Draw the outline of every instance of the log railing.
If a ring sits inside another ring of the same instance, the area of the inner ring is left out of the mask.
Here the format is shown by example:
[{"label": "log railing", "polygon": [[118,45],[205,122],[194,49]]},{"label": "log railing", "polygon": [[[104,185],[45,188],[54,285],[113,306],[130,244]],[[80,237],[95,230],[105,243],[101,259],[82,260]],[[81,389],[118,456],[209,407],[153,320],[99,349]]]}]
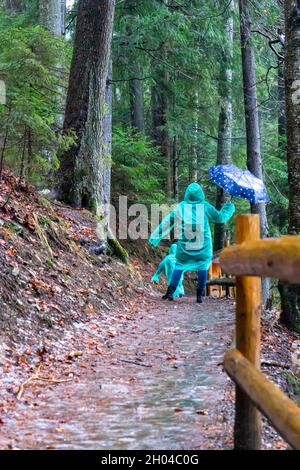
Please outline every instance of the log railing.
[{"label": "log railing", "polygon": [[236,350],[232,350],[226,353],[224,363],[225,370],[236,384],[236,399],[234,440],[236,449],[252,450],[261,449],[261,418],[259,410],[266,416],[281,435],[292,447],[300,450],[300,408],[293,402],[259,371],[260,367],[260,337],[262,304],[261,291],[261,277],[276,277],[282,281],[300,285],[300,236],[288,236],[277,239],[260,240],[260,223],[258,215],[241,215],[236,218],[236,245],[225,248],[220,257],[221,266],[224,272],[236,276]]}]

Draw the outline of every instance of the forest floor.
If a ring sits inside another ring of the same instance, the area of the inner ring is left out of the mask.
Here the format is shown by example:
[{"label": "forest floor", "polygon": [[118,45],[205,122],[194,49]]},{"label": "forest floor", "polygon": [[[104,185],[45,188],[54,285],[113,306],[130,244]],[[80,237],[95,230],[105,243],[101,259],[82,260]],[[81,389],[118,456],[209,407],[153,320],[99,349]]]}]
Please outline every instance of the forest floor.
[{"label": "forest floor", "polygon": [[[194,297],[188,296],[173,303],[163,301],[150,283],[153,266],[159,259],[150,247],[128,243],[131,263],[127,267],[114,257],[94,254],[97,243],[94,220],[88,212],[75,210],[50,202],[28,187],[18,188],[16,179],[6,174],[0,186],[0,376],[1,397],[0,408],[0,449],[232,449],[232,434],[234,399],[234,387],[222,369],[222,356],[232,342],[234,322],[234,300],[209,298],[203,305],[196,305]],[[263,370],[286,391],[291,392],[291,355],[299,345],[299,339],[277,323],[265,322],[263,326]],[[285,449],[286,445],[266,423],[264,427],[264,448]]]}]

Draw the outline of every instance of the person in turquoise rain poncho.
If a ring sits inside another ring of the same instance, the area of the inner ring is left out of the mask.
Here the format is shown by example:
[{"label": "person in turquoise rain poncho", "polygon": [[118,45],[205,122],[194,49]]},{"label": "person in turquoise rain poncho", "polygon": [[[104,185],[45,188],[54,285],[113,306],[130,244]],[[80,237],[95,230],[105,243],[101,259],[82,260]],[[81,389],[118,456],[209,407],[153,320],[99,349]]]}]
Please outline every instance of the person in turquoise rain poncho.
[{"label": "person in turquoise rain poncho", "polygon": [[202,303],[206,285],[207,277],[207,273],[213,257],[212,239],[210,227],[210,223],[225,223],[231,218],[235,210],[234,204],[230,203],[226,203],[219,211],[206,201],[202,188],[198,183],[191,183],[186,190],[184,200],[177,205],[162,221],[160,225],[155,229],[149,239],[150,244],[157,246],[162,239],[169,238],[171,230],[174,230],[174,237],[177,241],[176,264],[165,297],[172,301],[182,275],[186,271],[198,271],[197,302]]},{"label": "person in turquoise rain poncho", "polygon": [[[152,282],[159,282],[160,277],[163,272],[165,273],[167,280],[169,286],[171,282],[173,272],[176,265],[176,259],[177,245],[173,243],[171,247],[170,247],[168,255],[162,260],[157,270],[152,278]],[[176,290],[173,295],[173,297],[184,297],[184,290],[182,282],[183,280],[183,273],[182,273]]]}]

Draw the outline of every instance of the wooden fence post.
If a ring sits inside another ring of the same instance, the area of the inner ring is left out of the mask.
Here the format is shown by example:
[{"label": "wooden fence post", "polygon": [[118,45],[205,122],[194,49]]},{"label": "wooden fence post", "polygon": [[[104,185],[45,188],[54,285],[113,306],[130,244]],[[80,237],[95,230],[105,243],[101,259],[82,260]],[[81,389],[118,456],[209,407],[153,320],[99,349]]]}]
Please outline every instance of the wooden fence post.
[{"label": "wooden fence post", "polygon": [[[237,276],[236,283],[236,347],[256,368],[260,369],[260,340],[261,318],[262,299],[261,284],[261,278],[257,277],[241,276]],[[260,413],[243,391],[237,385],[236,392],[235,427],[234,434],[235,449],[240,450],[258,450],[261,446],[261,418]],[[236,217],[236,243],[239,244],[252,240],[258,240],[260,237],[260,222],[259,215],[254,214],[250,215],[240,215]]]},{"label": "wooden fence post", "polygon": [[[223,248],[225,248],[229,246],[230,246],[230,241],[227,237],[223,242]],[[227,286],[225,288],[225,293],[226,297],[229,297],[230,295],[230,288],[231,287]],[[227,275],[224,276],[227,278],[229,278],[229,276]]]}]

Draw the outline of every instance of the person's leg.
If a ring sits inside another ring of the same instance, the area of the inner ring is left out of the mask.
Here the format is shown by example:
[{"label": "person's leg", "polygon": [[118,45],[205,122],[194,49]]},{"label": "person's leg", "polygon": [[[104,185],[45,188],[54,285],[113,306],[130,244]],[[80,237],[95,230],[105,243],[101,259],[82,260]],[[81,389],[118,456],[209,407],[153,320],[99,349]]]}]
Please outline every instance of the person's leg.
[{"label": "person's leg", "polygon": [[203,302],[203,298],[205,294],[205,289],[208,275],[207,271],[198,271],[198,277],[197,296],[197,301],[198,303],[202,303]]},{"label": "person's leg", "polygon": [[182,275],[182,271],[180,270],[176,270],[176,268],[173,272],[170,284],[166,293],[162,298],[165,300],[167,299],[171,301],[172,299],[173,301],[173,296],[177,288]]},{"label": "person's leg", "polygon": [[197,288],[200,290],[205,290],[208,274],[206,270],[204,271],[198,271],[198,284]]},{"label": "person's leg", "polygon": [[174,269],[172,276],[170,285],[176,289],[174,290],[176,290],[178,286],[183,273],[183,271],[181,270]]},{"label": "person's leg", "polygon": [[183,280],[184,274],[183,271],[177,288],[175,294],[175,295],[179,294],[178,295],[181,299],[184,295],[184,293]]}]

